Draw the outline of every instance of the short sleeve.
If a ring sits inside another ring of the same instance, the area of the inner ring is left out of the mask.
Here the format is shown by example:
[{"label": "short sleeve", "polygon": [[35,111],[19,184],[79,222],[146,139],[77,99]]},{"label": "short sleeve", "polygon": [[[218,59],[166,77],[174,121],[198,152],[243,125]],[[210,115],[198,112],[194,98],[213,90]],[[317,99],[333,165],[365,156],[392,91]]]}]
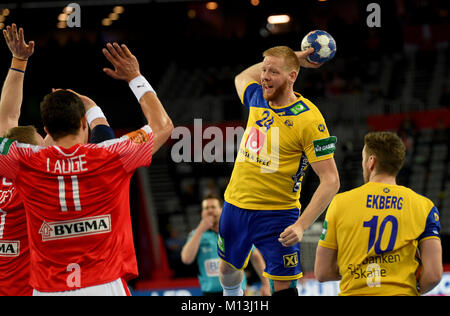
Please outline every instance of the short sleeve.
[{"label": "short sleeve", "polygon": [[424,232],[419,236],[418,240],[421,241],[432,238],[436,238],[440,239],[440,232],[441,226],[440,224],[439,213],[436,207],[434,205],[427,217]]},{"label": "short sleeve", "polygon": [[108,140],[97,145],[97,146],[102,147],[111,152],[118,154],[125,170],[129,172],[134,172],[137,168],[150,165],[152,160],[153,138],[153,133],[151,127],[147,125],[142,128],[133,132],[127,134],[118,139]]},{"label": "short sleeve", "polygon": [[90,143],[100,143],[107,140],[113,139],[115,138],[113,129],[110,127],[106,125],[98,125],[92,129],[90,140]]},{"label": "short sleeve", "polygon": [[301,135],[303,144],[304,151],[310,163],[324,160],[332,158],[334,156],[337,140],[336,136],[330,136],[325,122],[322,117],[320,120],[318,119],[311,121],[303,130]]},{"label": "short sleeve", "polygon": [[243,94],[240,98],[242,103],[248,108],[250,108],[253,100],[256,98],[258,98],[258,94],[262,95],[262,89],[260,85],[255,81],[253,81],[248,83],[244,90]]},{"label": "short sleeve", "polygon": [[0,174],[5,177],[14,181],[16,178],[19,167],[20,153],[17,147],[18,142],[11,139],[5,138],[0,138]]}]

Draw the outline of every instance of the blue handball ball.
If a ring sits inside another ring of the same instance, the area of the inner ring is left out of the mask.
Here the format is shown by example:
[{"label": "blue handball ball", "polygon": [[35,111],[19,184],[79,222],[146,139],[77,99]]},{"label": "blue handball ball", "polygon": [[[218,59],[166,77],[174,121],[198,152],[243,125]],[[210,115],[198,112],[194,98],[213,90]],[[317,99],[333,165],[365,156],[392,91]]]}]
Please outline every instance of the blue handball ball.
[{"label": "blue handball ball", "polygon": [[336,52],[336,43],[332,36],[328,33],[322,30],[315,30],[308,33],[303,39],[301,43],[301,51],[308,49],[310,47],[314,47],[314,52],[308,56],[308,60],[312,63],[316,64],[320,64],[328,61],[332,59]]}]

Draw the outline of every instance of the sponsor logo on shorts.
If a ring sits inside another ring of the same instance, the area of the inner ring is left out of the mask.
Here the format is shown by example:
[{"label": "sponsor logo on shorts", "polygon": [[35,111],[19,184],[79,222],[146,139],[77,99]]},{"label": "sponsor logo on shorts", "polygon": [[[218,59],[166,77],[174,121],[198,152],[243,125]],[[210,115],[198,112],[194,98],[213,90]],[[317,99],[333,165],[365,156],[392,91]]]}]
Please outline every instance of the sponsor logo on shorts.
[{"label": "sponsor logo on shorts", "polygon": [[0,257],[14,257],[19,256],[20,252],[20,241],[12,241],[2,240],[4,241],[0,241]]},{"label": "sponsor logo on shorts", "polygon": [[225,244],[223,239],[219,234],[218,236],[218,246],[219,250],[223,253],[225,253]]},{"label": "sponsor logo on shorts", "polygon": [[39,232],[42,236],[42,241],[46,241],[53,240],[71,238],[92,235],[107,233],[111,232],[111,219],[109,214],[107,215],[97,216],[66,221],[50,222],[43,221]]},{"label": "sponsor logo on shorts", "polygon": [[284,265],[285,268],[289,268],[296,267],[298,264],[298,257],[297,253],[293,253],[293,254],[284,255],[283,257]]}]

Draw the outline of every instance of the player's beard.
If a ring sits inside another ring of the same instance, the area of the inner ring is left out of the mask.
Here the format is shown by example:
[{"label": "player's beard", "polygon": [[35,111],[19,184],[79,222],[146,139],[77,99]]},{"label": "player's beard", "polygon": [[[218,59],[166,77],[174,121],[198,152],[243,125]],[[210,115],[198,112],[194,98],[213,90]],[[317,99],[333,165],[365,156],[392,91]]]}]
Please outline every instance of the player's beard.
[{"label": "player's beard", "polygon": [[263,95],[264,99],[268,102],[273,101],[279,98],[287,89],[288,85],[288,81],[286,79],[277,89],[276,87],[272,93],[268,93],[266,89],[263,89]]}]

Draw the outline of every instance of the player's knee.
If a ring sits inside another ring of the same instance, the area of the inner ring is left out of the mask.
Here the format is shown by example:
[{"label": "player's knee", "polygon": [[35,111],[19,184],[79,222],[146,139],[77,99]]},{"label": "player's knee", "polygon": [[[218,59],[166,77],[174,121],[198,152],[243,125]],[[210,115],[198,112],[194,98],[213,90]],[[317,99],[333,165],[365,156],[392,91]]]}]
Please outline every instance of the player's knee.
[{"label": "player's knee", "polygon": [[219,272],[223,275],[228,275],[232,274],[237,273],[240,271],[235,269],[234,268],[222,260],[220,260],[219,267]]}]

